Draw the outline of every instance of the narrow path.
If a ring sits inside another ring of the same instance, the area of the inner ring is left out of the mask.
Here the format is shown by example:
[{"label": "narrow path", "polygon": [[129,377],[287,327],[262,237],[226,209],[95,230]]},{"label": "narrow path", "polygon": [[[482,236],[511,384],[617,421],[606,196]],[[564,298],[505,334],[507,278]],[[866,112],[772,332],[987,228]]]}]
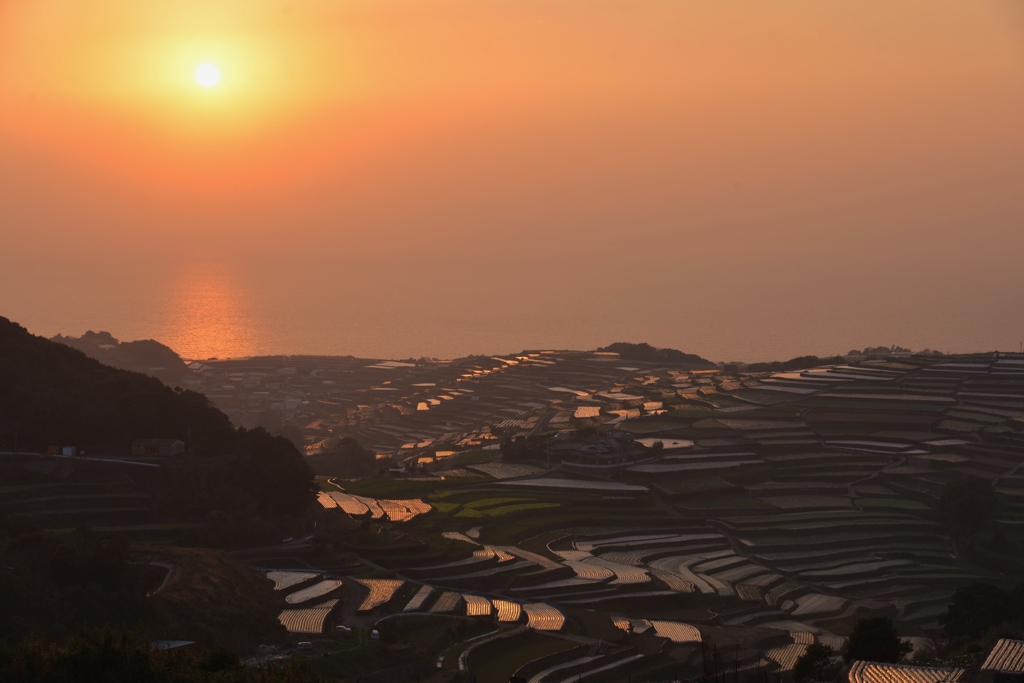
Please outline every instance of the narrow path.
[{"label": "narrow path", "polygon": [[154,560],[149,563],[152,566],[162,567],[168,571],[159,587],[147,594],[147,597],[151,597],[157,594],[165,588],[174,574],[176,573],[177,569],[175,565],[170,563],[158,560]]}]

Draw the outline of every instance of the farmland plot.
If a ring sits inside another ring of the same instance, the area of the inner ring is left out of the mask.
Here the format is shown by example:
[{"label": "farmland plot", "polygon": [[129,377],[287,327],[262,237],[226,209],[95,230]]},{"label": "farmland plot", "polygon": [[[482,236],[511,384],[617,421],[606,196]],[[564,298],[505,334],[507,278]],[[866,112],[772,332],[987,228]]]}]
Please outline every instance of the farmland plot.
[{"label": "farmland plot", "polygon": [[835,653],[842,653],[846,647],[847,639],[844,637],[831,634],[819,634],[815,637],[818,643],[832,648]]},{"label": "farmland plot", "polygon": [[653,628],[651,622],[645,619],[631,619],[624,617],[615,617],[613,620],[614,625],[622,630],[640,634]]},{"label": "farmland plot", "polygon": [[500,563],[511,561],[515,559],[515,555],[502,547],[492,546],[486,546],[487,549],[494,553]]},{"label": "farmland plot", "polygon": [[493,606],[497,614],[498,622],[509,623],[513,623],[519,621],[522,611],[521,604],[502,599],[494,599]]},{"label": "farmland plot", "polygon": [[322,597],[335,590],[342,585],[342,581],[338,580],[323,580],[309,587],[291,594],[286,597],[286,602],[290,604],[299,604],[313,599]]},{"label": "farmland plot", "polygon": [[861,661],[856,661],[851,666],[848,678],[850,683],[958,683],[966,673],[965,669],[939,667],[926,667],[892,664],[884,664]]},{"label": "farmland plot", "polygon": [[338,505],[330,495],[329,493],[322,491],[318,493],[318,501],[324,509],[334,509],[338,507]]},{"label": "farmland plot", "polygon": [[316,578],[320,576],[318,573],[291,571],[271,571],[267,573],[267,578],[274,582],[274,590],[284,590],[291,587]]},{"label": "farmland plot", "polygon": [[764,588],[782,580],[782,576],[775,574],[766,574],[764,575],[754,576],[744,581],[745,584],[761,588]]},{"label": "farmland plot", "polygon": [[330,496],[344,512],[350,515],[357,516],[365,514],[369,511],[369,507],[356,496],[341,492],[331,492]]},{"label": "farmland plot", "polygon": [[408,612],[419,611],[429,596],[433,593],[434,588],[424,584],[411,599],[403,609],[403,612]]},{"label": "farmland plot", "polygon": [[672,557],[660,558],[649,563],[650,568],[676,575],[682,580],[692,584],[700,592],[709,594],[716,593],[716,590],[705,580],[694,573],[686,566],[686,561],[690,558],[687,556]]},{"label": "farmland plot", "polygon": [[364,504],[369,510],[372,519],[383,519],[386,515],[383,509],[375,499],[357,496],[358,501]]},{"label": "farmland plot", "polygon": [[649,489],[644,486],[631,485],[610,481],[593,481],[547,478],[539,478],[527,480],[502,482],[502,486],[511,486],[537,488],[551,488],[589,490],[620,491],[629,492],[645,492]]},{"label": "farmland plot", "polygon": [[817,614],[836,613],[842,611],[850,601],[841,597],[831,596],[815,593],[811,593],[800,597],[795,600],[796,608],[791,611],[794,616]]},{"label": "farmland plot", "polygon": [[738,597],[742,600],[751,601],[760,601],[762,598],[761,590],[757,587],[749,584],[738,584],[734,586]]},{"label": "farmland plot", "polygon": [[648,554],[643,551],[633,551],[631,552],[614,552],[604,553],[599,556],[603,559],[620,564],[638,567],[643,565],[641,558]]},{"label": "farmland plot", "polygon": [[696,589],[693,583],[685,580],[674,574],[667,572],[652,571],[653,575],[664,583],[672,590],[678,592],[693,593]]},{"label": "farmland plot", "polygon": [[352,579],[368,588],[369,592],[356,611],[370,611],[390,601],[399,588],[404,584],[404,581],[392,579]]},{"label": "farmland plot", "polygon": [[584,561],[566,561],[564,564],[574,570],[578,578],[590,581],[601,581],[612,578],[616,575],[610,568],[590,562]]},{"label": "farmland plot", "polygon": [[636,584],[649,582],[650,578],[646,570],[639,568],[608,561],[599,557],[595,557],[584,561],[580,564],[602,567],[614,573],[615,579],[611,581],[611,584]]},{"label": "farmland plot", "polygon": [[506,561],[501,559],[503,555],[507,555],[509,560],[515,557],[530,561],[546,569],[553,570],[561,569],[561,565],[557,562],[545,556],[525,550],[513,545],[514,546],[486,546],[494,551],[498,556],[500,561]]},{"label": "farmland plot", "polygon": [[543,472],[543,469],[530,465],[523,464],[501,463],[482,463],[468,466],[468,469],[477,471],[489,476],[497,480],[502,480],[530,476]]},{"label": "farmland plot", "polygon": [[523,560],[517,562],[505,563],[495,567],[474,572],[462,574],[457,574],[445,577],[446,580],[477,578],[486,577],[508,572],[515,572],[537,566],[533,563],[528,561]]},{"label": "farmland plot", "polygon": [[476,564],[487,561],[495,557],[495,553],[491,549],[482,548],[473,551],[473,554],[468,558],[438,565],[433,565],[422,567],[417,567],[416,571],[431,571],[439,569],[453,568]]},{"label": "farmland plot", "polygon": [[991,671],[1021,673],[1024,669],[1024,643],[1018,640],[1004,639],[999,640],[990,652],[981,667],[982,671]]},{"label": "farmland plot", "polygon": [[696,627],[686,624],[668,621],[652,620],[650,623],[659,637],[667,638],[676,643],[698,643],[702,642],[701,632]]},{"label": "farmland plot", "polygon": [[821,496],[805,495],[803,496],[766,496],[761,498],[764,502],[781,509],[814,509],[837,508],[851,508],[851,498],[836,496]]},{"label": "farmland plot", "polygon": [[878,573],[879,570],[916,564],[909,560],[878,560],[880,561],[856,563],[830,569],[808,570],[800,572],[804,577],[811,579],[826,579],[849,578],[860,576],[866,576]]},{"label": "farmland plot", "polygon": [[441,534],[445,538],[451,540],[461,541],[475,545],[480,545],[476,541],[466,535],[459,532],[451,531],[446,531]]},{"label": "farmland plot", "polygon": [[324,622],[337,604],[338,600],[331,600],[316,606],[302,609],[287,609],[282,611],[277,619],[290,633],[316,634],[323,632]]},{"label": "farmland plot", "polygon": [[745,581],[755,576],[768,573],[768,570],[758,565],[748,563],[740,566],[713,573],[714,576],[720,580],[726,581],[732,583],[736,583],[741,581]]},{"label": "farmland plot", "polygon": [[718,594],[723,597],[730,597],[736,594],[732,585],[725,581],[722,581],[708,574],[697,574],[697,576],[703,579],[707,583],[713,587]]},{"label": "farmland plot", "polygon": [[522,609],[526,614],[528,621],[528,626],[536,630],[547,631],[558,631],[563,628],[565,621],[564,615],[556,608],[546,603],[527,603],[522,605]]},{"label": "farmland plot", "polygon": [[738,564],[746,564],[747,560],[740,556],[732,555],[725,557],[719,558],[689,565],[692,570],[699,573],[719,573],[715,570],[720,570],[731,567]]},{"label": "farmland plot", "polygon": [[787,581],[775,587],[765,594],[765,602],[770,605],[775,605],[787,595],[794,592],[807,588],[802,584],[790,581]]},{"label": "farmland plot", "polygon": [[492,611],[491,603],[489,599],[483,596],[478,595],[464,594],[463,598],[466,604],[466,610],[467,616],[490,616]]},{"label": "farmland plot", "polygon": [[455,611],[462,601],[462,595],[457,592],[451,591],[445,591],[440,596],[435,603],[431,607],[429,611],[433,613],[446,613]]},{"label": "farmland plot", "polygon": [[520,592],[528,592],[552,590],[579,586],[593,586],[595,581],[582,578],[577,576],[575,577],[551,581],[546,583],[537,585],[511,589]]},{"label": "farmland plot", "polygon": [[769,649],[764,653],[767,658],[777,663],[782,671],[791,671],[795,665],[796,661],[803,655],[807,648],[807,644],[797,643]]},{"label": "farmland plot", "polygon": [[552,550],[551,552],[566,560],[573,561],[578,561],[593,557],[593,556],[589,551],[579,550]]},{"label": "farmland plot", "polygon": [[431,509],[429,505],[418,500],[379,500],[377,502],[386,515],[389,520],[393,522],[405,522],[410,521],[421,514],[423,514]]},{"label": "farmland plot", "polygon": [[574,542],[573,546],[578,550],[590,552],[598,548],[606,546],[627,546],[637,542],[656,541],[662,541],[668,538],[672,538],[675,534],[663,534],[651,534],[620,536],[599,539],[581,540]]}]

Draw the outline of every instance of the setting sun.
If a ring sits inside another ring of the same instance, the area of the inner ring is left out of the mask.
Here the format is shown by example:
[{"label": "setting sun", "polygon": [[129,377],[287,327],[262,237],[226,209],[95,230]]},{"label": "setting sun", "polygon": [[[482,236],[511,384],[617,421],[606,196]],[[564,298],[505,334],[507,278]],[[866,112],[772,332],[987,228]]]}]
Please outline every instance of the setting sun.
[{"label": "setting sun", "polygon": [[206,88],[210,88],[214,86],[219,82],[221,75],[219,68],[211,63],[204,63],[197,68],[195,72],[195,80],[202,86]]}]

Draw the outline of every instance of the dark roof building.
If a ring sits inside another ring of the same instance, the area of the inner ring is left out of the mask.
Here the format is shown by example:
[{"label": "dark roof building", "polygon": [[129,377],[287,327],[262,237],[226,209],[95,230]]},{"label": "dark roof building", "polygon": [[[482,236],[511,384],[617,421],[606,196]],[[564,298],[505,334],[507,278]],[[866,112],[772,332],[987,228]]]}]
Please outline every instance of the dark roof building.
[{"label": "dark roof building", "polygon": [[577,471],[598,474],[603,476],[615,473],[623,467],[634,464],[653,455],[647,448],[635,440],[631,434],[623,431],[615,430],[579,438],[574,438],[566,434],[557,435],[548,446],[548,455],[553,460],[560,460],[564,468]]}]

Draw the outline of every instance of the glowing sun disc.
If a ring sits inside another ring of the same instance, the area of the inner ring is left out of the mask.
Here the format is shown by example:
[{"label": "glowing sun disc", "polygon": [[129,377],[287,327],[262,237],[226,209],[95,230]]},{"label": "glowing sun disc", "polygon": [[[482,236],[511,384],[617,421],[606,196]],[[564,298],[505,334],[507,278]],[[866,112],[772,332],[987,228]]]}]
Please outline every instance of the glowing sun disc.
[{"label": "glowing sun disc", "polygon": [[205,63],[196,68],[195,75],[195,79],[202,87],[209,88],[214,86],[219,82],[221,75],[220,70],[214,65],[209,63]]}]

